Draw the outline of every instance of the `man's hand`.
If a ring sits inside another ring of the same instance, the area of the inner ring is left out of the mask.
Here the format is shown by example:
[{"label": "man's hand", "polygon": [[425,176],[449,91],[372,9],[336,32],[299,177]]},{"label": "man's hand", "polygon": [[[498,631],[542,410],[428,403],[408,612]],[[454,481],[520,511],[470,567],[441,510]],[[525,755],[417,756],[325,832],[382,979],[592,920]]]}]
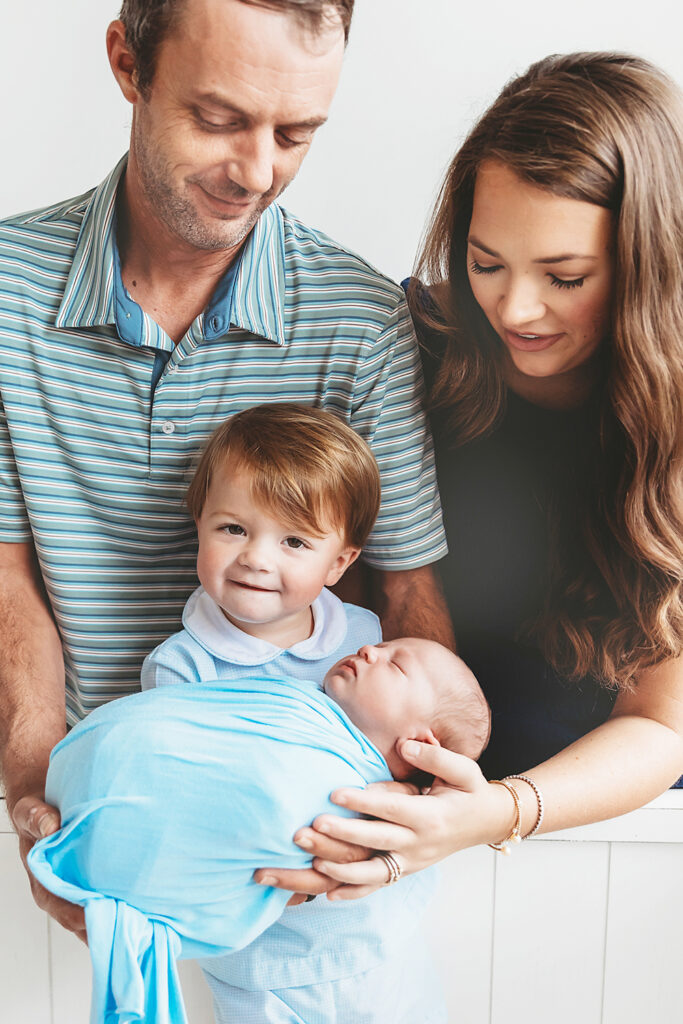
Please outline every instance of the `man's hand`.
[{"label": "man's hand", "polygon": [[33,897],[37,905],[44,910],[66,929],[73,932],[80,940],[87,944],[84,912],[82,908],[55,896],[38,883],[28,868],[26,862],[28,853],[36,841],[57,831],[60,826],[60,818],[57,809],[47,804],[38,796],[26,795],[19,799],[10,812],[10,817],[19,838],[20,855],[28,874]]}]

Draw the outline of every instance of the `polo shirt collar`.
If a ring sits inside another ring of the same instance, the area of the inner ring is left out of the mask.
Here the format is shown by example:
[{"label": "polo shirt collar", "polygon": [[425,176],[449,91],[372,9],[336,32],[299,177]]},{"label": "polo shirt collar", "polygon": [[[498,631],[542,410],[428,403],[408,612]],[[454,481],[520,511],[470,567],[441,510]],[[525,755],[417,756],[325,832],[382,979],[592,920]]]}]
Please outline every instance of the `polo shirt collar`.
[{"label": "polo shirt collar", "polygon": [[[220,608],[201,586],[189,597],[182,618],[184,629],[213,657],[233,664],[253,668],[264,665],[283,655],[283,650],[270,642],[252,636],[242,631],[227,619]],[[318,661],[332,654],[342,644],[348,629],[346,614],[343,603],[325,587],[312,604],[314,627],[311,636],[289,648],[286,652],[292,657],[306,661]]]},{"label": "polo shirt collar", "polygon": [[[284,275],[285,252],[283,214],[278,205],[272,203],[261,215],[247,239],[242,253],[234,289],[219,283],[209,304],[205,318],[205,333],[208,340],[226,333],[230,324],[281,346],[285,344],[284,315],[285,280]],[[116,324],[114,276],[116,272],[115,216],[117,191],[127,163],[127,153],[102,183],[93,192],[85,209],[70,271],[55,322],[58,328],[80,328]]]}]

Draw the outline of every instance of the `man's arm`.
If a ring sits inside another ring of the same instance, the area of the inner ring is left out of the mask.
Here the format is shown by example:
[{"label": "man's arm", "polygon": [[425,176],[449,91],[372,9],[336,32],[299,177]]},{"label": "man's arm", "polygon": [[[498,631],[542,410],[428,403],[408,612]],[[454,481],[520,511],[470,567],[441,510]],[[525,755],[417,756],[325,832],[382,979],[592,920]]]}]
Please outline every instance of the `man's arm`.
[{"label": "man's arm", "polygon": [[455,641],[451,621],[444,597],[433,569],[429,565],[413,569],[394,571],[371,570],[372,596],[372,606],[381,619],[384,640],[407,636],[424,638],[436,641],[455,651]]},{"label": "man's arm", "polygon": [[[45,781],[51,748],[65,735],[65,694],[63,656],[60,638],[45,596],[33,546],[29,543],[1,543],[0,549],[0,767],[9,816],[19,836],[20,852],[23,861],[36,840],[55,831],[60,825],[58,811],[44,802]],[[29,872],[32,891],[36,903],[67,928],[85,939],[83,910],[55,897],[37,884]]]}]

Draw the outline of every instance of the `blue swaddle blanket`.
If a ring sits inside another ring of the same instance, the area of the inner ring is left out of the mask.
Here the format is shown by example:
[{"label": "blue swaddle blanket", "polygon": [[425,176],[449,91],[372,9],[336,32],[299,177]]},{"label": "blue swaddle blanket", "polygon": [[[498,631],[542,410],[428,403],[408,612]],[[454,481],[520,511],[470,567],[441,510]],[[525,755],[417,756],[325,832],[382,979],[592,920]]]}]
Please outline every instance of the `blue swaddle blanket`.
[{"label": "blue swaddle blanket", "polygon": [[306,682],[251,678],[218,683],[168,686],[116,700],[93,712],[52,750],[45,799],[61,809],[62,829],[33,846],[28,859],[32,873],[49,891],[84,907],[93,972],[92,1024],[179,1024],[186,1021],[175,959],[218,956],[244,947],[280,916],[291,894],[253,882],[254,869],[265,866],[308,867],[311,859],[291,841],[295,831],[323,811],[345,812],[328,801],[330,792],[341,785],[360,786],[391,777],[384,758],[332,700]]}]

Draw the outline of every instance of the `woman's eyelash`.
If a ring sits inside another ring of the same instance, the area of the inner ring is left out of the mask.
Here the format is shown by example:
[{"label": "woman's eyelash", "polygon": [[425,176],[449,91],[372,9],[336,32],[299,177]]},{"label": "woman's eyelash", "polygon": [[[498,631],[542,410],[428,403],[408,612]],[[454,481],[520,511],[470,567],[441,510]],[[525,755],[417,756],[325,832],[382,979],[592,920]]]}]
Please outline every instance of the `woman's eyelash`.
[{"label": "woman's eyelash", "polygon": [[[550,273],[551,284],[557,288],[569,290],[582,287],[585,281],[585,277],[581,277],[574,279],[562,279]],[[473,259],[470,266],[472,272],[476,274],[488,275],[494,273],[500,269],[499,265],[487,266],[483,266]]]},{"label": "woman's eyelash", "polygon": [[470,266],[473,273],[478,274],[491,274],[497,271],[500,268],[496,265],[492,266],[484,266],[478,263],[473,259]]},{"label": "woman's eyelash", "polygon": [[557,287],[563,289],[570,289],[579,288],[583,286],[586,277],[581,277],[574,279],[561,279],[552,274],[550,274],[552,284]]}]

